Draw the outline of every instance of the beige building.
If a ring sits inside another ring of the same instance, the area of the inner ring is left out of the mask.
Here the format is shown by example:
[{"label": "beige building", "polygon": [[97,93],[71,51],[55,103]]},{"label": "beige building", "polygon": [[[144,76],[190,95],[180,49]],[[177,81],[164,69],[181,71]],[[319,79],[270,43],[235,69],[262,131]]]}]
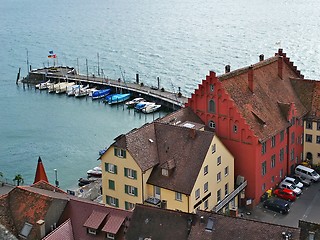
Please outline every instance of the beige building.
[{"label": "beige building", "polygon": [[319,165],[320,163],[320,119],[314,118],[310,118],[310,117],[305,121],[304,122],[304,133],[305,137],[304,146],[304,159],[306,159],[310,160],[310,163],[313,164]]},{"label": "beige building", "polygon": [[[108,205],[127,210],[132,209],[136,203],[139,203],[186,212],[193,212],[197,209],[206,210],[211,210],[234,190],[234,158],[214,133],[204,130],[200,119],[194,115],[190,109],[183,109],[155,122],[142,126],[116,138],[114,143],[109,147],[101,159],[104,169],[102,177],[104,202]],[[232,207],[237,205],[234,200],[230,200]],[[228,208],[229,204],[224,207]]]}]

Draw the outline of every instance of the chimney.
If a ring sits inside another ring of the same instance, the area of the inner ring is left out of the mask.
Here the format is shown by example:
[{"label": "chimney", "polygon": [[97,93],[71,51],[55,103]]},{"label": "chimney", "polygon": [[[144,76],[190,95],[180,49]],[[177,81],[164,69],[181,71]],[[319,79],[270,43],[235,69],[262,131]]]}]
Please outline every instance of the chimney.
[{"label": "chimney", "polygon": [[260,63],[262,61],[264,61],[264,55],[262,54],[260,56],[259,54],[259,59]]},{"label": "chimney", "polygon": [[193,139],[195,139],[196,135],[196,130],[193,128],[191,128],[190,131],[190,137]]},{"label": "chimney", "polygon": [[284,57],[280,56],[278,58],[278,75],[280,79],[283,79],[283,58]]},{"label": "chimney", "polygon": [[225,73],[229,73],[231,68],[230,65],[226,65],[225,68]]},{"label": "chimney", "polygon": [[278,55],[282,55],[283,53],[283,49],[279,48],[278,51]]},{"label": "chimney", "polygon": [[248,73],[248,86],[250,90],[253,94],[254,90],[253,79],[253,67],[252,64],[249,68]]},{"label": "chimney", "polygon": [[43,220],[39,220],[36,222],[38,227],[41,239],[44,238],[45,234],[46,234],[45,231],[45,221]]}]

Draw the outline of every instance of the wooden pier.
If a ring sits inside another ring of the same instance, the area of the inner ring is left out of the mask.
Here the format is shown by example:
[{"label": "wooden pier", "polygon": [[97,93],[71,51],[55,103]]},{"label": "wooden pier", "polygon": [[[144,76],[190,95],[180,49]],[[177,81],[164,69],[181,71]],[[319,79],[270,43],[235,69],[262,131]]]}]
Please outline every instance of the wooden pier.
[{"label": "wooden pier", "polygon": [[52,82],[70,81],[71,82],[81,82],[83,85],[88,84],[92,87],[102,88],[105,86],[111,88],[113,93],[131,93],[133,97],[142,97],[149,101],[152,101],[173,110],[176,110],[184,106],[188,99],[179,92],[176,93],[167,91],[163,88],[151,86],[147,86],[142,83],[139,83],[139,75],[136,76],[136,82],[128,82],[122,79],[115,80],[99,76],[90,75],[83,75],[77,74],[75,69],[70,67],[53,67],[49,68],[43,68],[30,71],[27,77],[22,79],[22,83],[28,83],[35,84],[46,81],[50,80]]}]

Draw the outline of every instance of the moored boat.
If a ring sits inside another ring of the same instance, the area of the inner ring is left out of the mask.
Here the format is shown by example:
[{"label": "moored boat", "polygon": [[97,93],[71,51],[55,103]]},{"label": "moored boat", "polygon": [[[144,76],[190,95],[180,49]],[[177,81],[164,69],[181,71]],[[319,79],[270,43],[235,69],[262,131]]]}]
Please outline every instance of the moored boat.
[{"label": "moored boat", "polygon": [[112,89],[103,89],[95,91],[92,93],[92,99],[97,99],[105,97],[109,94],[110,94],[111,90]]},{"label": "moored boat", "polygon": [[56,92],[57,94],[66,92],[68,87],[75,85],[75,83],[73,82],[64,82],[64,84],[60,84],[58,88],[57,87]]},{"label": "moored boat", "polygon": [[67,95],[70,96],[74,96],[76,91],[82,87],[84,86],[82,85],[75,85],[71,86],[68,86],[66,92]]},{"label": "moored boat", "polygon": [[91,177],[101,177],[102,175],[102,171],[101,167],[94,167],[94,168],[87,171],[88,176]]},{"label": "moored boat", "polygon": [[146,100],[143,98],[135,98],[132,100],[128,101],[125,103],[128,108],[132,108],[137,104],[141,102],[145,102]]},{"label": "moored boat", "polygon": [[108,96],[107,95],[105,99],[108,104],[114,104],[123,102],[129,99],[131,95],[130,93],[125,93],[127,94],[113,94]]},{"label": "moored boat", "polygon": [[161,108],[161,105],[155,104],[151,105],[149,105],[145,107],[141,110],[143,113],[152,113],[156,111]]},{"label": "moored boat", "polygon": [[88,90],[89,86],[88,84],[87,86],[83,87],[80,88],[75,90],[75,92],[74,96],[77,97],[83,97],[87,95],[88,95],[87,88]]},{"label": "moored boat", "polygon": [[134,108],[135,108],[136,111],[140,111],[146,107],[147,106],[151,105],[155,105],[155,103],[153,102],[141,102],[137,104],[136,104]]}]

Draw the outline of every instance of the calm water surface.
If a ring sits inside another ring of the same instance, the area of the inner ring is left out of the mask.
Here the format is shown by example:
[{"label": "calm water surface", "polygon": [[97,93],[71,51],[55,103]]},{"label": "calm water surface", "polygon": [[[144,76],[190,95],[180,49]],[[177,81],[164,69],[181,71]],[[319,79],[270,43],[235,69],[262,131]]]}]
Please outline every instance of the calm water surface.
[{"label": "calm water surface", "polygon": [[291,0],[278,1],[250,0],[231,1],[204,0],[194,1],[188,0],[156,1],[138,0],[134,1],[122,0],[71,1],[65,0],[32,1],[22,0],[2,0],[0,6],[0,111],[0,170],[11,180],[17,172],[22,174],[26,183],[32,183],[38,155],[42,157],[50,182],[54,181],[54,168],[58,169],[58,177],[63,189],[75,187],[77,178],[84,175],[86,170],[97,165],[97,154],[100,149],[111,144],[116,136],[153,120],[153,116],[143,117],[90,100],[69,98],[64,95],[52,95],[15,84],[18,68],[22,67],[22,76],[27,73],[27,52],[32,69],[48,65],[48,51],[53,50],[57,55],[59,64],[77,67],[78,61],[81,74],[86,72],[85,61],[88,59],[90,73],[97,73],[97,52],[100,57],[100,67],[109,78],[117,78],[121,76],[120,67],[127,81],[133,81],[136,73],[140,73],[140,81],[150,85],[155,84],[158,76],[161,80],[161,86],[171,91],[176,91],[179,86],[188,97],[209,71],[213,70],[219,74],[223,73],[225,65],[230,64],[233,70],[256,62],[261,53],[268,57],[273,55],[281,46],[302,72],[306,78],[320,79],[320,47],[320,25],[319,16],[320,2],[316,0],[305,1]]}]

